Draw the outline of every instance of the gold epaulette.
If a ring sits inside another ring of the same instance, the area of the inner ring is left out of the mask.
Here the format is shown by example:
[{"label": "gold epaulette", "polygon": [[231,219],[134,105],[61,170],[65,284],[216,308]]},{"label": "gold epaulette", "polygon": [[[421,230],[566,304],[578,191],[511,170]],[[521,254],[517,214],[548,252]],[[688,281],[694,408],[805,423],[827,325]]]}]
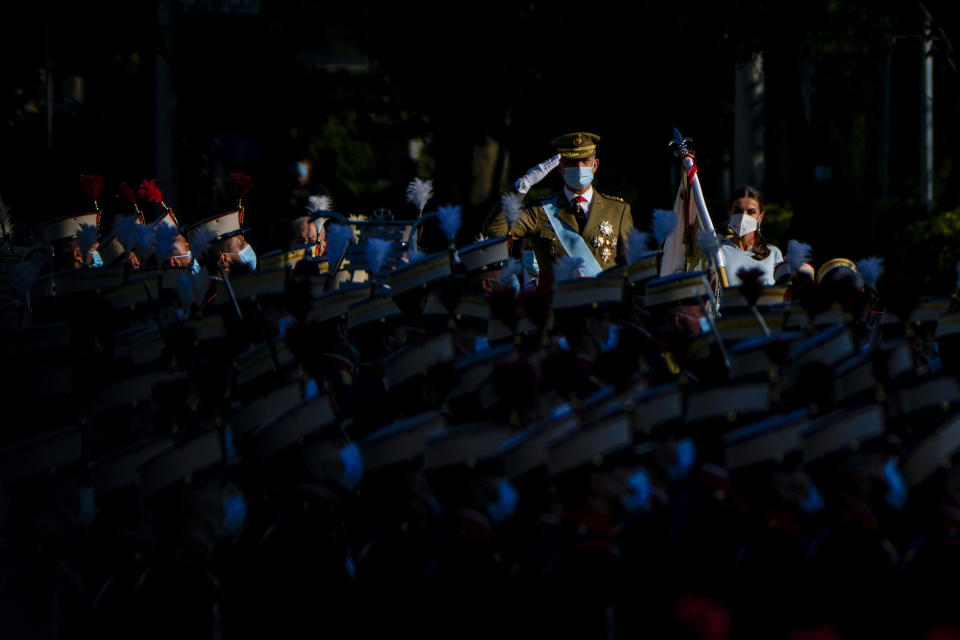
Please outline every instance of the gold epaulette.
[{"label": "gold epaulette", "polygon": [[596,191],[596,194],[602,197],[623,203],[627,203],[624,199],[618,196],[610,195],[606,194]]}]

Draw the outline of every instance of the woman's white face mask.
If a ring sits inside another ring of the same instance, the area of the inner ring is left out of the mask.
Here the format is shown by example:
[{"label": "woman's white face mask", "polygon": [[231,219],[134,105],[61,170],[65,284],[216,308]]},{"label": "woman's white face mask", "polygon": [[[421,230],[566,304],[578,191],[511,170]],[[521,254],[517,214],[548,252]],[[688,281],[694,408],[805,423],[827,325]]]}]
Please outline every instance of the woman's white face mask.
[{"label": "woman's white face mask", "polygon": [[742,237],[757,230],[759,223],[757,218],[748,214],[738,213],[730,216],[730,220],[729,224],[734,233],[738,236]]}]

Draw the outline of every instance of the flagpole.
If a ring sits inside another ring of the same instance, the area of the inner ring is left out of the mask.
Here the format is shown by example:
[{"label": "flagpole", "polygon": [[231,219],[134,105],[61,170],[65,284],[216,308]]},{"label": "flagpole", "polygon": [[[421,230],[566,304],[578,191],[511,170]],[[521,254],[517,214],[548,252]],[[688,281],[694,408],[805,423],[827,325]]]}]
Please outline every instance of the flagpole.
[{"label": "flagpole", "polygon": [[[674,128],[674,140],[668,144],[673,150],[675,156],[679,157],[684,170],[684,176],[688,176],[689,186],[688,193],[692,193],[697,207],[699,217],[704,229],[715,234],[716,232],[707,208],[697,173],[697,167],[691,138],[684,138],[678,130]],[[729,286],[725,262],[722,252],[718,249],[713,259],[720,276],[723,288]]]}]

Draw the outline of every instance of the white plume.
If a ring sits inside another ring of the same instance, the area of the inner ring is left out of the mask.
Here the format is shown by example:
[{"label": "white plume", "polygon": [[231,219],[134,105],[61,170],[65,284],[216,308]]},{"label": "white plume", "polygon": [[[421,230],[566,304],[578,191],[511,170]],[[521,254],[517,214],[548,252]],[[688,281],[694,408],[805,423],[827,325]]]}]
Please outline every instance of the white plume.
[{"label": "white plume", "polygon": [[332,269],[345,253],[348,244],[353,240],[353,230],[348,226],[340,224],[328,224],[326,229],[327,253],[328,261]]},{"label": "white plume", "polygon": [[580,270],[584,264],[584,258],[568,256],[563,256],[558,259],[554,267],[555,282],[576,279],[580,274]]},{"label": "white plume", "polygon": [[32,262],[27,261],[17,263],[11,266],[9,270],[9,276],[13,287],[26,301],[29,306],[30,302],[30,292],[38,277],[40,267]]},{"label": "white plume", "polygon": [[182,310],[185,314],[190,312],[194,297],[194,290],[190,275],[184,274],[180,274],[178,278],[178,293],[180,300]]},{"label": "white plume", "polygon": [[521,215],[523,206],[523,196],[516,193],[506,193],[501,196],[501,203],[508,229],[512,228],[514,224],[518,221]]},{"label": "white plume", "polygon": [[390,241],[377,238],[371,238],[366,241],[365,253],[369,268],[371,274],[376,275],[380,270],[384,264],[392,244]]},{"label": "white plume", "polygon": [[156,236],[156,250],[159,260],[165,260],[173,255],[176,250],[174,246],[179,235],[179,230],[166,224],[162,224],[158,226]]},{"label": "white plume", "polygon": [[136,244],[138,257],[145,259],[154,253],[156,247],[157,229],[151,225],[138,225],[136,229],[138,236]]},{"label": "white plume", "polygon": [[512,278],[520,275],[522,268],[522,261],[512,257],[509,257],[506,263],[500,278],[500,282],[504,283],[508,281]]},{"label": "white plume", "polygon": [[9,236],[13,234],[13,225],[11,217],[9,213],[9,208],[0,200],[0,235]]},{"label": "white plume", "polygon": [[696,241],[699,248],[707,260],[711,262],[715,262],[717,253],[719,249],[719,240],[714,232],[706,230],[697,231],[696,237]]},{"label": "white plume", "polygon": [[413,204],[421,213],[425,208],[426,204],[433,196],[433,184],[432,180],[427,180],[423,181],[415,177],[408,185],[406,192],[406,197],[407,201]]},{"label": "white plume", "polygon": [[863,259],[856,263],[857,271],[863,279],[865,285],[873,289],[876,289],[876,284],[879,279],[884,273],[883,258],[877,257],[869,257]]},{"label": "white plume", "polygon": [[653,211],[652,222],[653,232],[658,245],[662,245],[666,239],[674,229],[676,225],[676,216],[674,211],[665,209],[656,209]]},{"label": "white plume", "polygon": [[332,200],[329,196],[323,195],[313,195],[308,198],[308,204],[307,209],[312,213],[316,213],[322,211],[333,211],[333,205]]},{"label": "white plume", "polygon": [[135,249],[139,240],[139,227],[141,226],[135,216],[125,217],[127,216],[117,216],[113,225],[113,233],[126,251],[131,251]]},{"label": "white plume", "polygon": [[436,213],[442,231],[449,241],[454,241],[456,235],[461,225],[462,216],[460,206],[449,205],[439,207]]},{"label": "white plume", "polygon": [[80,251],[82,256],[87,256],[91,249],[98,239],[98,229],[95,225],[91,225],[86,223],[81,223],[77,238]]},{"label": "white plume", "polygon": [[788,243],[788,248],[786,260],[789,265],[791,274],[795,273],[798,268],[803,264],[809,262],[811,257],[812,249],[811,245],[791,239]]}]

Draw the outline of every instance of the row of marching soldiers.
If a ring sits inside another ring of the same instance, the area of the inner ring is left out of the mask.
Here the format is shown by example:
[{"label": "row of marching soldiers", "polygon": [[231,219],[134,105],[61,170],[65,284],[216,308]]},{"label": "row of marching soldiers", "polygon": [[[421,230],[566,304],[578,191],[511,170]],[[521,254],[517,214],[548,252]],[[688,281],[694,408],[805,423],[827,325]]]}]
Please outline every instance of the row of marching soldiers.
[{"label": "row of marching soldiers", "polygon": [[[917,637],[960,628],[956,574],[960,566],[960,472],[950,464],[960,450],[960,311],[957,297],[923,298],[903,282],[862,275],[853,262],[837,258],[811,270],[808,255],[789,256],[778,286],[764,288],[743,272],[743,285],[716,293],[702,271],[658,278],[659,251],[634,246],[627,261],[592,278],[578,278],[570,258],[534,279],[505,237],[456,246],[460,210],[448,206],[410,222],[354,222],[321,207],[302,220],[302,244],[260,255],[248,244],[242,203],[236,210],[184,228],[164,203],[152,224],[132,216],[101,234],[98,212],[51,221],[41,248],[4,247],[12,292],[4,299],[4,422],[0,460],[0,599],[5,637],[279,637],[414,632],[424,635],[535,635],[704,638]],[[436,223],[450,241],[444,250],[422,253],[416,239]]]}]

